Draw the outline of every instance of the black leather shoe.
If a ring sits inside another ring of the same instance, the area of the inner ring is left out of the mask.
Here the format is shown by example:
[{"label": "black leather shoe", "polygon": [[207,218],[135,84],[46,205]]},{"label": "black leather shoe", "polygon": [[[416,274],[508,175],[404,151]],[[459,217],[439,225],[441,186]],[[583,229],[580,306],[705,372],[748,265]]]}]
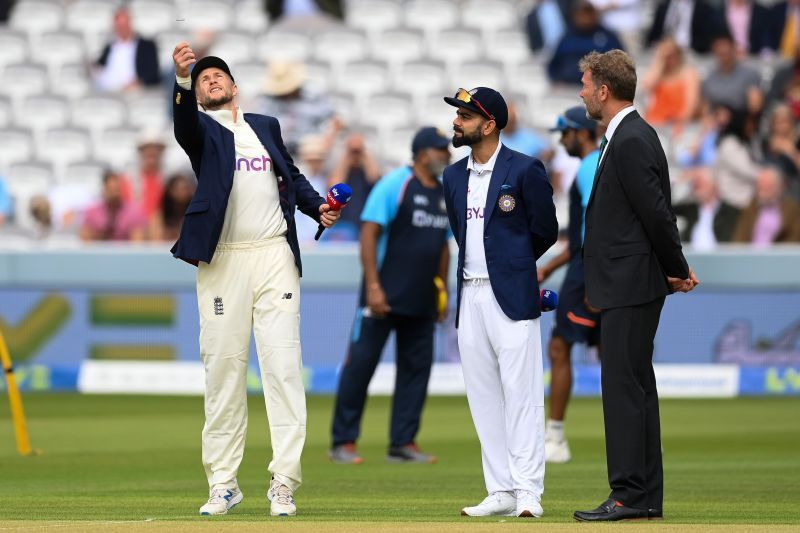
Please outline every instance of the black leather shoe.
[{"label": "black leather shoe", "polygon": [[626,520],[649,519],[649,514],[648,510],[628,507],[619,502],[612,499],[608,499],[595,509],[588,511],[576,511],[573,516],[578,521],[615,521]]},{"label": "black leather shoe", "polygon": [[660,509],[652,509],[652,508],[647,511],[649,520],[659,520],[663,519],[663,511]]}]

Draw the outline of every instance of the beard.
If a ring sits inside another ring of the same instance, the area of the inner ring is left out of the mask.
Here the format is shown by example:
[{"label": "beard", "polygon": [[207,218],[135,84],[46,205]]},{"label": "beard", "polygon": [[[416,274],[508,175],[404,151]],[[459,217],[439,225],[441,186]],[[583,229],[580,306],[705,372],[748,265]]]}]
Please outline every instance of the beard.
[{"label": "beard", "polygon": [[597,121],[601,121],[602,117],[599,106],[595,107],[591,102],[585,102],[586,112],[586,117],[593,120]]},{"label": "beard", "polygon": [[461,134],[460,138],[454,135],[452,140],[453,146],[457,148],[463,146],[471,146],[480,142],[482,138],[480,131],[474,131],[473,133],[467,134],[462,130],[458,132]]},{"label": "beard", "polygon": [[211,110],[215,110],[220,108],[230,103],[233,99],[233,95],[230,93],[223,92],[223,94],[219,96],[215,97],[206,96],[201,103],[204,109]]}]

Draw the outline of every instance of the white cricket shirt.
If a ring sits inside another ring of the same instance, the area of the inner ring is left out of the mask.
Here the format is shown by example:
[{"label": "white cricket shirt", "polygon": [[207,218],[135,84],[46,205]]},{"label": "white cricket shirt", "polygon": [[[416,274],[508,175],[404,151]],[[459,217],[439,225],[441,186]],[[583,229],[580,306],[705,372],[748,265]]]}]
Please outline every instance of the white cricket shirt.
[{"label": "white cricket shirt", "polygon": [[474,161],[472,154],[468,157],[467,166],[469,173],[468,187],[467,191],[466,236],[465,261],[463,273],[464,279],[489,278],[484,247],[484,213],[486,205],[488,190],[495,163],[502,145],[499,141],[497,148],[486,164],[482,165]]}]

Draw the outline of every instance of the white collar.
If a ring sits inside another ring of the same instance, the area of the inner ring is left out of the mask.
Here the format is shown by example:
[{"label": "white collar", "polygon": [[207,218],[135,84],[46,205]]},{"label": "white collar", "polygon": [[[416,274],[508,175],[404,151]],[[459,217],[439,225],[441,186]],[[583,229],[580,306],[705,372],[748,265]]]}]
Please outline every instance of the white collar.
[{"label": "white collar", "polygon": [[502,146],[502,142],[498,142],[498,144],[494,153],[489,159],[486,164],[482,165],[481,166],[480,170],[476,169],[476,163],[473,158],[472,152],[471,152],[467,162],[467,168],[468,170],[482,173],[487,170],[492,172],[497,158],[499,153]]},{"label": "white collar", "polygon": [[635,111],[635,108],[632,104],[620,110],[620,111],[613,117],[608,126],[605,135],[607,142],[610,142],[613,135],[615,131],[618,127],[622,120],[629,114]]},{"label": "white collar", "polygon": [[233,117],[233,113],[228,109],[206,110],[202,110],[209,116],[222,125],[230,129],[240,125],[243,121],[243,113],[241,108],[237,107],[237,120],[234,124]]}]

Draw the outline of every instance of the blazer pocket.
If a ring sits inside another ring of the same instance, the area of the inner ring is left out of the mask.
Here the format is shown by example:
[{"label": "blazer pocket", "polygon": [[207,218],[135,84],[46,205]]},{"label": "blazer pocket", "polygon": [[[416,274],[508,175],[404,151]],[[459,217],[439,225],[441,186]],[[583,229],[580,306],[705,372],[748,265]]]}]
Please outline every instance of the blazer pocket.
[{"label": "blazer pocket", "polygon": [[205,200],[196,200],[191,202],[184,213],[187,215],[194,213],[199,213],[207,211],[209,208],[210,204],[209,200],[203,199]]},{"label": "blazer pocket", "polygon": [[636,255],[642,255],[649,254],[651,250],[651,246],[647,243],[632,243],[628,244],[622,244],[609,246],[608,253],[608,257],[612,259]]},{"label": "blazer pocket", "polygon": [[536,261],[534,257],[518,257],[516,258],[512,258],[509,260],[509,264],[512,270],[530,270],[536,268]]}]

